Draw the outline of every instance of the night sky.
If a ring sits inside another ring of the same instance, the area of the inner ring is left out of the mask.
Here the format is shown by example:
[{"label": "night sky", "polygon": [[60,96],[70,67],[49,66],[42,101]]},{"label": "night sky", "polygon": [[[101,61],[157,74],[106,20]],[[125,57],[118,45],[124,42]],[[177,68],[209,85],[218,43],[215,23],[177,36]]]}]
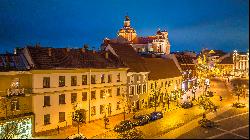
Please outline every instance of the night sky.
[{"label": "night sky", "polygon": [[155,0],[0,0],[0,54],[6,51],[13,52],[13,48],[18,47],[23,47],[26,45],[33,45],[39,42],[42,46],[51,47],[70,47],[74,48],[83,46],[83,44],[87,44],[91,47],[99,48],[100,45],[105,37],[112,38],[116,37],[116,33],[123,25],[124,16],[128,13],[130,17],[132,27],[134,27],[138,36],[154,35],[158,28],[165,29],[169,32],[169,37],[171,45],[171,51],[177,51],[188,50],[199,51],[203,48],[216,49],[221,49],[225,51],[231,51],[235,49],[242,51],[247,51],[249,44],[249,0]]}]

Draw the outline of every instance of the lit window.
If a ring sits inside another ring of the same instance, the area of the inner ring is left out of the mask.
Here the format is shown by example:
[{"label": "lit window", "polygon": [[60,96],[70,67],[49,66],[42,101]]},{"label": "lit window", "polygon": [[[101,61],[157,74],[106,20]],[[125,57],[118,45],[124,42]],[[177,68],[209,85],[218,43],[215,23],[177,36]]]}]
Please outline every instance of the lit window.
[{"label": "lit window", "polygon": [[82,85],[87,85],[87,75],[82,75]]},{"label": "lit window", "polygon": [[50,77],[43,77],[43,88],[49,88],[50,86]]},{"label": "lit window", "polygon": [[65,76],[59,76],[59,87],[61,87],[65,86]]}]

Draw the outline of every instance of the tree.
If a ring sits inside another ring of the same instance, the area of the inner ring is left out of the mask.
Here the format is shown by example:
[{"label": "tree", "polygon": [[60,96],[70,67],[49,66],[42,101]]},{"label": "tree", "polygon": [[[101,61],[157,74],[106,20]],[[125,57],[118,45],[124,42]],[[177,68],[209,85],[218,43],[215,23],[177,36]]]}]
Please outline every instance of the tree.
[{"label": "tree", "polygon": [[236,84],[236,85],[233,89],[233,91],[234,95],[238,97],[238,103],[239,101],[240,96],[243,94],[243,88],[242,84]]},{"label": "tree", "polygon": [[151,102],[153,102],[155,110],[156,112],[157,105],[158,107],[159,101],[158,100],[160,96],[163,96],[163,93],[160,87],[158,85],[157,87],[157,82],[154,83],[154,87],[155,88],[151,89],[151,94],[152,92],[151,97]]},{"label": "tree", "polygon": [[77,104],[73,107],[74,111],[75,109],[74,114],[72,118],[74,122],[75,120],[77,123],[78,131],[78,135],[79,133],[79,131],[80,123],[84,122],[86,118],[85,118],[80,109],[77,109]]}]

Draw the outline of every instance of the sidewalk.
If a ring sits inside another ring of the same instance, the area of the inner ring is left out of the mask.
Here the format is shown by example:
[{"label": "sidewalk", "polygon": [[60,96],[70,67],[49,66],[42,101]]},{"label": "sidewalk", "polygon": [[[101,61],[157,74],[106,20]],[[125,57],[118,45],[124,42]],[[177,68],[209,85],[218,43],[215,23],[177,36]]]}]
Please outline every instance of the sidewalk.
[{"label": "sidewalk", "polygon": [[[109,131],[113,130],[114,127],[124,119],[123,113],[108,117],[109,119],[109,125],[106,127],[109,129],[105,129],[104,120],[102,119],[95,120],[85,124],[80,124],[80,133],[81,133],[88,138],[93,138],[103,134]],[[77,132],[77,124],[76,126],[72,126],[72,125],[65,128],[60,128],[59,135],[57,130],[52,130],[48,132],[43,132],[38,136],[34,136],[33,139],[64,139],[71,135],[76,134]],[[153,106],[152,108],[144,109],[134,113],[130,113],[125,115],[126,120],[133,118],[133,115],[137,115],[148,114],[154,112],[155,108]],[[162,106],[156,108],[158,109],[155,110],[159,111],[163,111],[163,113],[169,112],[175,110],[179,108],[180,107],[176,107],[176,103],[175,102],[171,102],[170,105],[170,109],[168,109],[165,111],[162,110]]]}]

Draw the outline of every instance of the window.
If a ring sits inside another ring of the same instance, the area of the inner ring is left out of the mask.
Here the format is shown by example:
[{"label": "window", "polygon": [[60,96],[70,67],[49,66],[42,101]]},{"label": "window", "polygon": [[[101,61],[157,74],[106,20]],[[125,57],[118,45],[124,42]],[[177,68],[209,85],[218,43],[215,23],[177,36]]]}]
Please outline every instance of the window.
[{"label": "window", "polygon": [[130,79],[130,83],[133,83],[133,78],[135,77],[131,76],[129,77]]},{"label": "window", "polygon": [[64,122],[65,120],[65,112],[59,112],[59,122]]},{"label": "window", "polygon": [[19,100],[14,100],[12,101],[11,102],[11,111],[19,110]]},{"label": "window", "polygon": [[77,93],[71,93],[71,103],[75,103],[77,100]]},{"label": "window", "polygon": [[96,76],[95,75],[91,75],[91,84],[96,84]]},{"label": "window", "polygon": [[153,83],[151,83],[151,89],[153,89]]},{"label": "window", "polygon": [[161,82],[161,87],[163,87],[163,82]]},{"label": "window", "polygon": [[116,110],[120,110],[121,109],[120,106],[120,101],[118,101],[117,104]]},{"label": "window", "polygon": [[82,85],[87,85],[87,75],[82,75]]},{"label": "window", "polygon": [[49,106],[50,106],[50,96],[44,96],[44,107]]},{"label": "window", "polygon": [[105,83],[105,75],[103,74],[101,74],[101,83]]},{"label": "window", "polygon": [[96,99],[96,91],[91,91],[91,100]]},{"label": "window", "polygon": [[165,82],[165,87],[169,86],[168,85],[168,81]]},{"label": "window", "polygon": [[130,87],[130,94],[133,95],[134,95],[134,86]]},{"label": "window", "polygon": [[65,76],[59,76],[59,87],[61,87],[65,86]]},{"label": "window", "polygon": [[118,87],[117,90],[117,96],[120,96],[120,87]]},{"label": "window", "polygon": [[77,76],[71,76],[71,86],[76,86],[77,84]]},{"label": "window", "polygon": [[100,105],[100,114],[103,114],[104,112],[104,105]]},{"label": "window", "polygon": [[105,91],[104,90],[100,90],[100,98],[103,99],[104,97]]},{"label": "window", "polygon": [[96,106],[92,106],[94,107],[91,107],[91,116],[96,115]]},{"label": "window", "polygon": [[83,92],[82,95],[82,101],[87,101],[87,92]]},{"label": "window", "polygon": [[141,85],[138,85],[137,88],[137,94],[141,94]]},{"label": "window", "polygon": [[43,77],[43,88],[50,88],[50,77]]},{"label": "window", "polygon": [[120,82],[120,72],[117,76],[117,82]]},{"label": "window", "polygon": [[146,93],[146,85],[143,85],[143,93]]},{"label": "window", "polygon": [[59,94],[59,104],[66,104],[65,101],[65,94],[61,94],[60,96]]},{"label": "window", "polygon": [[109,97],[112,97],[112,89],[108,89]]},{"label": "window", "polygon": [[110,73],[108,76],[108,83],[111,83],[112,81],[112,75]]},{"label": "window", "polygon": [[44,114],[44,125],[46,125],[50,124],[50,114],[46,114],[45,116]]}]

